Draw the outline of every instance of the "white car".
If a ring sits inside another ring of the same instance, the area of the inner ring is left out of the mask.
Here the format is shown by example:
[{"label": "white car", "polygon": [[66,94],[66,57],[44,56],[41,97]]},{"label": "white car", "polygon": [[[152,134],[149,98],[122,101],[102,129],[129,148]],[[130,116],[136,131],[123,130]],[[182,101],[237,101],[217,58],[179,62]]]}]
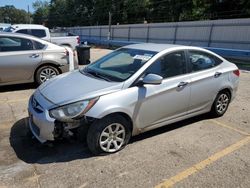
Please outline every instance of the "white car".
[{"label": "white car", "polygon": [[26,34],[30,35],[35,36],[42,39],[58,45],[63,46],[67,46],[72,48],[73,49],[80,44],[80,40],[79,36],[67,36],[55,37],[51,37],[51,35],[48,28],[42,25],[30,24],[15,24],[17,25],[12,25],[7,29],[4,31],[9,32]]}]

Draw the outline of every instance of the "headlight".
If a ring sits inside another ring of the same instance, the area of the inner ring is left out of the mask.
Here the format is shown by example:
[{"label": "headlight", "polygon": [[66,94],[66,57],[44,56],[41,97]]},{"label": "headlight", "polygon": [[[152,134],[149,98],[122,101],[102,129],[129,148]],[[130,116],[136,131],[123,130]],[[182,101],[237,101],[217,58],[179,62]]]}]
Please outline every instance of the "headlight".
[{"label": "headlight", "polygon": [[55,109],[50,110],[50,116],[60,121],[68,121],[73,119],[77,119],[81,117],[96,103],[99,98],[95,98],[90,100],[81,101],[63,106]]}]

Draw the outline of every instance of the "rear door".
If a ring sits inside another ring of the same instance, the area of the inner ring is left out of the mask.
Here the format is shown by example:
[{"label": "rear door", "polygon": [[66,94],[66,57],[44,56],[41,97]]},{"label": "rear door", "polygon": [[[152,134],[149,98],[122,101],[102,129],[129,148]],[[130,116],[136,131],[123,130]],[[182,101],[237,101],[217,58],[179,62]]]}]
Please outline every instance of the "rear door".
[{"label": "rear door", "polygon": [[36,42],[25,38],[19,37],[0,36],[0,83],[17,82],[21,82],[29,80],[33,77],[34,71],[36,66],[41,62],[42,58],[42,50],[37,50],[35,46]]},{"label": "rear door", "polygon": [[189,64],[189,70],[191,77],[191,81],[190,85],[191,89],[191,94],[190,98],[189,111],[188,113],[192,113],[209,110],[214,99],[218,92],[219,88],[221,88],[221,84],[223,83],[224,75],[219,65],[223,61],[215,56],[206,52],[201,51],[197,50],[191,50],[188,52]]}]

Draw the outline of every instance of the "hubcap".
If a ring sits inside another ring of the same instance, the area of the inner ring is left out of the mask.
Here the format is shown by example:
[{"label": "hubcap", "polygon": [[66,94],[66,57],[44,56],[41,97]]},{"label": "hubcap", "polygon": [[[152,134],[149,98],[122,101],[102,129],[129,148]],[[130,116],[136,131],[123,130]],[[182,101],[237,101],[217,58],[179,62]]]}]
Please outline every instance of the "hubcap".
[{"label": "hubcap", "polygon": [[102,132],[100,136],[99,143],[100,146],[103,151],[108,152],[115,152],[119,150],[122,146],[124,144],[125,138],[125,129],[123,125],[118,123],[113,123],[106,127]]},{"label": "hubcap", "polygon": [[42,70],[40,74],[40,78],[41,82],[44,82],[56,76],[57,75],[56,71],[50,68],[46,68]]},{"label": "hubcap", "polygon": [[216,108],[219,114],[220,112],[220,114],[224,113],[227,108],[227,107],[229,103],[229,97],[225,94],[221,94],[218,99],[216,104]]}]

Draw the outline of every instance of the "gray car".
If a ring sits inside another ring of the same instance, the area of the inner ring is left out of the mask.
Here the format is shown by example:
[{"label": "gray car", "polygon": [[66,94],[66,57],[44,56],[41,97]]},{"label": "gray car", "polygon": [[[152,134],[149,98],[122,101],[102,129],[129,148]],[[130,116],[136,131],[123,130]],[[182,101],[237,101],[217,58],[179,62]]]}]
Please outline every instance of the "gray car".
[{"label": "gray car", "polygon": [[240,72],[236,66],[223,58],[207,50],[196,47],[158,44],[136,44],[121,48],[105,56],[81,70],[76,71],[58,76],[41,85],[30,98],[28,110],[30,115],[29,126],[35,137],[41,142],[52,141],[68,135],[76,135],[80,138],[86,138],[89,149],[95,154],[116,152],[122,149],[129,141],[131,136],[201,114],[209,112],[215,116],[221,116],[225,113],[237,90]]},{"label": "gray car", "polygon": [[22,34],[6,33],[0,33],[0,86],[5,85],[34,82],[40,84],[53,77],[59,74],[69,71],[68,52],[64,47],[61,47],[34,37]]}]

